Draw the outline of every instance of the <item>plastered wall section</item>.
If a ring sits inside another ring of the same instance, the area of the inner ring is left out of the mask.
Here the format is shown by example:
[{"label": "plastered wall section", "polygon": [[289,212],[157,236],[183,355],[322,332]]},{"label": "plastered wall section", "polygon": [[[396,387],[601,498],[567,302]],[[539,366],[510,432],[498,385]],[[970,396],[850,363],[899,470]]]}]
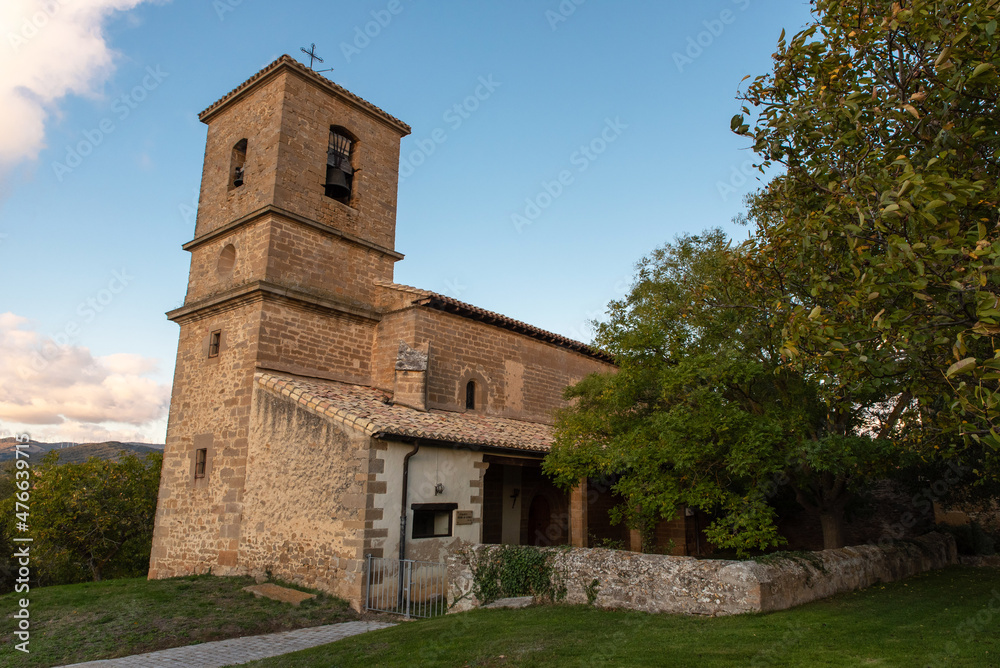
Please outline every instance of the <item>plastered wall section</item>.
[{"label": "plastered wall section", "polygon": [[[394,247],[399,155],[399,144],[403,132],[288,70],[280,74],[284,82],[283,115],[279,142],[278,171],[274,194],[274,205],[390,249]],[[352,156],[352,164],[355,170],[350,204],[346,205],[324,195],[330,129],[331,125],[344,127],[356,140]]]},{"label": "plastered wall section", "polygon": [[[150,579],[208,572],[225,574],[235,567],[246,472],[251,394],[262,304],[257,301],[231,307],[181,325],[150,563]],[[208,454],[206,476],[200,480],[195,478],[195,450],[205,448]],[[209,335],[214,330],[223,331],[218,357],[208,357]]]},{"label": "plastered wall section", "polygon": [[487,414],[552,424],[554,410],[566,405],[561,395],[565,388],[592,373],[613,371],[612,365],[574,351],[481,322],[422,306],[418,306],[386,314],[380,324],[375,350],[376,386],[388,390],[392,389],[394,362],[399,339],[418,346],[429,340],[430,350],[428,377],[428,407],[465,412],[465,387],[470,379],[480,385],[481,400],[476,408]]},{"label": "plastered wall section", "polygon": [[[482,453],[468,448],[422,445],[418,452],[410,458],[407,500],[407,519],[406,558],[425,561],[442,562],[447,554],[465,545],[474,544],[480,541],[482,523],[482,474],[487,465],[482,462]],[[373,494],[375,507],[384,509],[383,517],[372,524],[386,535],[374,541],[372,547],[382,549],[375,556],[398,558],[403,461],[406,454],[413,450],[412,444],[389,440],[380,442],[378,456],[382,472],[375,478],[384,483],[383,493]],[[458,510],[471,510],[473,514],[472,525],[457,525],[453,512],[453,535],[446,538],[412,538],[413,512],[411,506],[415,503],[456,503]],[[435,494],[436,483],[443,483],[443,493]]]},{"label": "plastered wall section", "polygon": [[371,497],[385,485],[373,480],[381,471],[381,464],[370,447],[371,439],[359,430],[313,412],[286,398],[259,387],[254,392],[244,513],[238,560],[240,571],[258,575],[268,571],[281,578],[341,596],[357,607],[362,593],[364,555],[374,539],[384,537],[384,532],[373,525],[383,514]]}]

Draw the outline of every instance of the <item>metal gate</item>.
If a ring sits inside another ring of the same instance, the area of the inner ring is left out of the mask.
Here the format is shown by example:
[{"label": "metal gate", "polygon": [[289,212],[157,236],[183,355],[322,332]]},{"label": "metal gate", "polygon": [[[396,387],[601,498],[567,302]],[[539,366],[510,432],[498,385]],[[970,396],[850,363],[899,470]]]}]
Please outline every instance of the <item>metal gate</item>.
[{"label": "metal gate", "polygon": [[380,558],[367,555],[367,579],[365,602],[365,609],[403,615],[407,617],[430,617],[446,613],[447,607],[447,576],[446,565],[441,563]]}]

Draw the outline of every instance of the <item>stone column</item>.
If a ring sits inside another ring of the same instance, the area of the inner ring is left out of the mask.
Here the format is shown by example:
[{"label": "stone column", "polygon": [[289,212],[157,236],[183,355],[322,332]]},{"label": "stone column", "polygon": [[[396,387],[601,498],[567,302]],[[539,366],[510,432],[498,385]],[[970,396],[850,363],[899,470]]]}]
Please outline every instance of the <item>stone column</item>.
[{"label": "stone column", "polygon": [[582,477],[579,484],[570,493],[570,544],[574,547],[588,547],[588,522],[587,477]]},{"label": "stone column", "polygon": [[629,551],[641,553],[642,551],[642,538],[641,531],[633,529],[629,530]]}]

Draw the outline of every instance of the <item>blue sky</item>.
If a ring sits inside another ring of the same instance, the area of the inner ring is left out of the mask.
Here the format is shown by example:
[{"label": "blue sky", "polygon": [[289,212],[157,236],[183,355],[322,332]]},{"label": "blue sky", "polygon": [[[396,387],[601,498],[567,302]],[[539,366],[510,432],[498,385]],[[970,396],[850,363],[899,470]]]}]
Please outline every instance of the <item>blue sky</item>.
[{"label": "blue sky", "polygon": [[314,42],[331,79],[413,126],[404,143],[395,248],[408,257],[396,265],[395,281],[448,294],[573,338],[590,340],[589,320],[600,318],[608,301],[625,295],[636,261],[679,234],[721,225],[739,239],[748,233],[731,222],[758,183],[750,172],[746,142],[729,132],[729,120],[740,109],[735,97],[743,76],[767,73],[780,30],[795,32],[810,20],[805,1],[711,0],[696,3],[582,0],[479,2],[399,0],[264,2],[260,0],[6,0],[0,12],[0,117],[6,137],[0,147],[0,257],[6,269],[0,309],[0,436],[27,431],[41,440],[124,438],[162,442],[179,328],[164,317],[185,295],[189,255],[179,247],[192,237],[206,131],[196,114],[284,52],[303,59],[299,48]]}]

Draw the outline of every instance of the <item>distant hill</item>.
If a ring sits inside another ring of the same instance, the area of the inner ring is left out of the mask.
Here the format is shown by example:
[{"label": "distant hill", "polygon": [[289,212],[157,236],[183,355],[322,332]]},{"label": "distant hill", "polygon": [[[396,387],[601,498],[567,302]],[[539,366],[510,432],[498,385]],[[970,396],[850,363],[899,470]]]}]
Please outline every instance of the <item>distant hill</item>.
[{"label": "distant hill", "polygon": [[[111,441],[107,442],[78,444],[74,443],[46,443],[30,441],[27,450],[31,464],[38,464],[47,453],[52,450],[58,450],[60,463],[81,463],[92,457],[107,460],[116,460],[125,453],[132,453],[140,457],[152,452],[163,452],[164,445],[158,444],[149,444]],[[16,456],[16,438],[2,438],[0,442],[0,462],[13,460]]]}]

